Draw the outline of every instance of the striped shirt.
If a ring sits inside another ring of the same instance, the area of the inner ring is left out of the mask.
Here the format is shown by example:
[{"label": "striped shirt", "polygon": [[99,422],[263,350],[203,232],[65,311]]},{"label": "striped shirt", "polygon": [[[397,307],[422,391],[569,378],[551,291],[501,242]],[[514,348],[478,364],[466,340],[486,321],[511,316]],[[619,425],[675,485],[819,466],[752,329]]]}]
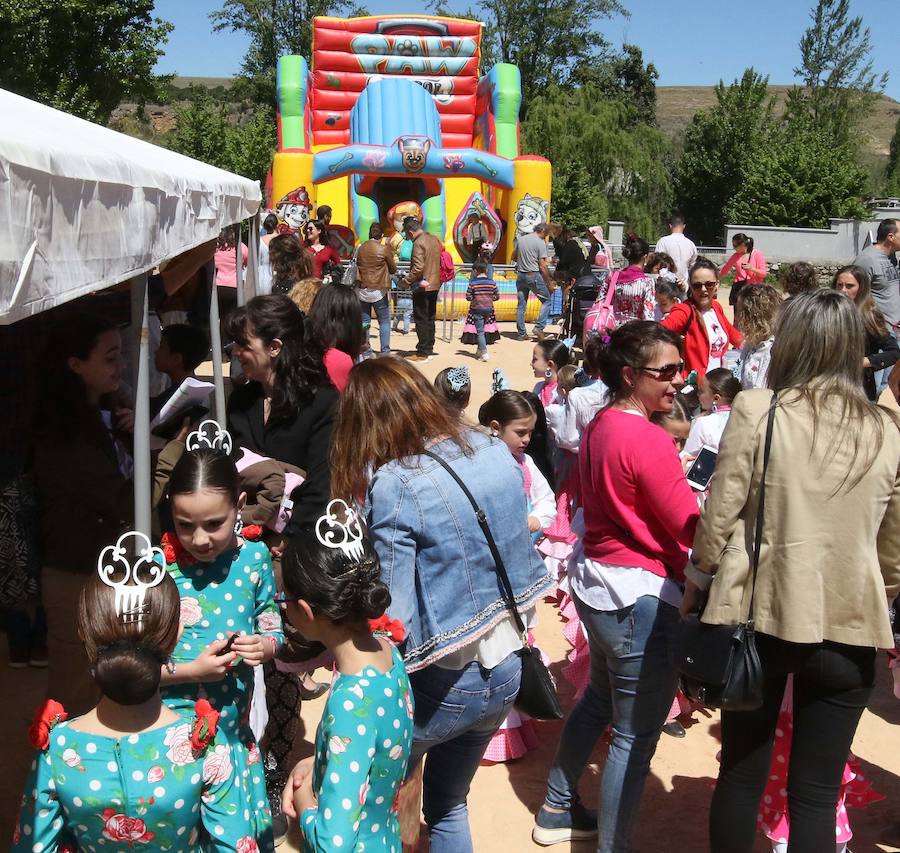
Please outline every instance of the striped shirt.
[{"label": "striped shirt", "polygon": [[473,309],[491,309],[494,301],[499,299],[499,293],[496,282],[491,279],[484,277],[479,277],[472,280],[469,284],[466,294],[466,299],[470,301]]}]

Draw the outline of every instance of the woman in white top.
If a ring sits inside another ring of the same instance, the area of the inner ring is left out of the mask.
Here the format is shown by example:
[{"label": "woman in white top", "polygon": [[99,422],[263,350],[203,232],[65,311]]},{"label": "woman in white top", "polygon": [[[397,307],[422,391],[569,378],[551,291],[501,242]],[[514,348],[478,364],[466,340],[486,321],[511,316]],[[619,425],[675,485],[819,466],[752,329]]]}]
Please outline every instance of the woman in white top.
[{"label": "woman in white top", "polygon": [[698,391],[702,415],[694,419],[682,453],[684,457],[696,456],[704,445],[717,451],[729,417],[733,400],[742,389],[740,383],[727,368],[717,368],[710,371],[700,380]]}]

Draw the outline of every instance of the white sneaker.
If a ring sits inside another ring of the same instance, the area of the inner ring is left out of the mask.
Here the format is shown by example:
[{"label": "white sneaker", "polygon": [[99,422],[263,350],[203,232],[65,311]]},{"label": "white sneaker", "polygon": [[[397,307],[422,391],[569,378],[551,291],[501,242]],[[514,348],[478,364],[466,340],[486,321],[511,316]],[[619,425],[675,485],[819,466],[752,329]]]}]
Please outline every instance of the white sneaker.
[{"label": "white sneaker", "polygon": [[489,361],[490,356],[488,352],[486,351],[481,353],[477,355],[477,357],[479,361],[485,362]]}]

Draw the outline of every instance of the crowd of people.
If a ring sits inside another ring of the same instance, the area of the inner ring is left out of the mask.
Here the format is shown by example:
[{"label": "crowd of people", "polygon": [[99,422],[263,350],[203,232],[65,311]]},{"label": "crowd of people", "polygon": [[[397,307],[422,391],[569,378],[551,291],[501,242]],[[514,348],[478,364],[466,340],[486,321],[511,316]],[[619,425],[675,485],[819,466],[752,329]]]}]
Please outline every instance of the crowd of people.
[{"label": "crowd of people", "polygon": [[[750,709],[723,708],[721,766],[711,804],[709,836],[713,853],[750,853],[761,828],[777,851],[839,853],[852,835],[843,806],[852,795],[852,739],[875,685],[879,649],[895,650],[890,606],[900,591],[900,417],[877,399],[887,384],[900,401],[900,293],[898,221],[880,222],[875,243],[821,287],[810,264],[793,263],[774,288],[763,253],[742,233],[723,269],[697,252],[678,216],[653,251],[641,237],[627,237],[619,270],[598,226],[582,241],[565,227],[540,222],[516,247],[517,336],[538,382],[531,390],[513,391],[498,370],[492,395],[473,415],[469,369],[448,367],[431,384],[415,365],[434,357],[436,305],[443,278],[441,241],[408,216],[396,252],[376,222],[354,254],[348,282],[321,216],[305,225],[304,242],[267,221],[261,243],[263,291],[222,321],[235,369],[225,423],[186,417],[153,457],[153,537],[132,531],[134,415],[128,404],[120,322],[81,305],[47,331],[29,446],[3,494],[4,531],[17,543],[3,586],[12,666],[49,666],[49,696],[29,732],[35,750],[11,849],[17,852],[104,849],[270,851],[295,823],[303,851],[401,851],[405,811],[424,820],[433,853],[472,851],[466,798],[480,763],[522,759],[540,736],[523,700],[539,601],[558,605],[572,649],[566,670],[579,698],[567,712],[532,835],[540,846],[586,839],[601,853],[629,853],[653,756],[663,731],[681,738],[698,699],[680,691],[680,639],[683,621],[698,611],[707,625],[754,624],[760,665],[758,702]],[[465,335],[483,361],[496,331],[491,251],[476,232]],[[164,327],[155,365],[178,384],[192,378],[209,345],[196,323],[180,315]],[[595,310],[584,312],[581,339],[551,336],[552,297],[593,278]],[[391,356],[391,290],[408,294],[416,335],[416,355]],[[301,702],[328,692],[311,757],[291,766]],[[600,738],[609,739],[595,811],[579,799],[580,779]],[[223,242],[219,284],[236,278],[237,246]],[[530,293],[542,303],[531,338],[524,323]],[[718,300],[721,278],[732,268],[731,313]],[[373,310],[379,325],[379,350],[371,353],[368,330]]]}]

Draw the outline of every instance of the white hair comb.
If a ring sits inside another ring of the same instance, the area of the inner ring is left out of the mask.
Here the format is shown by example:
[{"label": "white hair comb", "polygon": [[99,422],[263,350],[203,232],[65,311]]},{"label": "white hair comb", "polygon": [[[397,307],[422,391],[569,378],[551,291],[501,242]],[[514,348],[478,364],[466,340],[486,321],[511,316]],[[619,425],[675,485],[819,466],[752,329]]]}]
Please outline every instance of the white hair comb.
[{"label": "white hair comb", "polygon": [[[101,581],[115,591],[115,611],[125,624],[141,622],[149,607],[144,601],[147,589],[157,586],[166,575],[163,553],[160,548],[152,546],[150,539],[143,532],[133,531],[122,534],[114,545],[105,546],[98,557],[97,570]],[[130,538],[135,540],[133,564],[128,561],[128,550],[124,545]],[[113,580],[113,575],[123,574],[121,580]]]},{"label": "white hair comb", "polygon": [[231,437],[227,430],[221,427],[216,420],[207,419],[201,422],[196,431],[190,433],[186,439],[185,446],[188,451],[193,451],[203,448],[207,448],[221,451],[227,455],[231,454],[233,445]]}]

